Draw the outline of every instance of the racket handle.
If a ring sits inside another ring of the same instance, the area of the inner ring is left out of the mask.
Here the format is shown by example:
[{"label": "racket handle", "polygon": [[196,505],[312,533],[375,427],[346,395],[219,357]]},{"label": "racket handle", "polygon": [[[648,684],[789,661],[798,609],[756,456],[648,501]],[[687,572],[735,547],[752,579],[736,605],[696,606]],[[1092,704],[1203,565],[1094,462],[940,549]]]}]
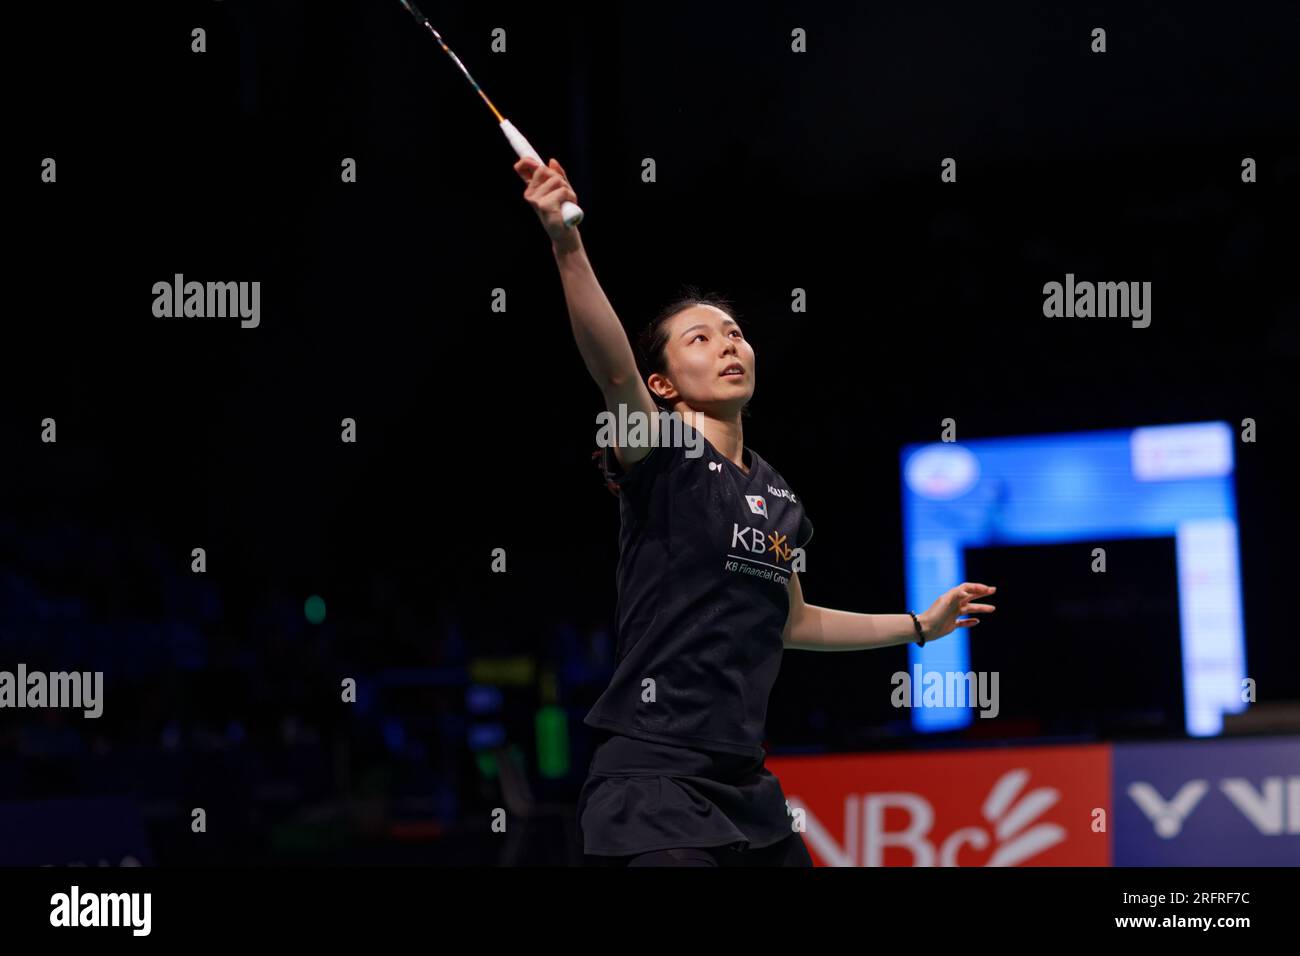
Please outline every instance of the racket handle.
[{"label": "racket handle", "polygon": [[[531,158],[540,165],[545,165],[539,154],[509,120],[502,120],[500,126],[510,144],[520,158]],[[562,218],[567,228],[572,228],[582,221],[584,214],[583,210],[575,203],[565,201],[561,207]]]},{"label": "racket handle", "polygon": [[582,221],[584,214],[583,210],[577,204],[567,201],[562,203],[561,210],[563,221],[568,228],[572,228]]}]

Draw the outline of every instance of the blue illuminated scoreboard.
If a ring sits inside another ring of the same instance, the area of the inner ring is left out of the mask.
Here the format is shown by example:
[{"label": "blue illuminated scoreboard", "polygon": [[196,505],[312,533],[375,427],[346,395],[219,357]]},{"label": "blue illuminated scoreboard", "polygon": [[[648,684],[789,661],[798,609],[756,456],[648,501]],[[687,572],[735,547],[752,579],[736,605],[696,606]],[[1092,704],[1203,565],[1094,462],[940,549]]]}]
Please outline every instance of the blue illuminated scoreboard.
[{"label": "blue illuminated scoreboard", "polygon": [[[1144,537],[1173,537],[1175,544],[1186,729],[1190,735],[1205,736],[1221,732],[1224,713],[1244,710],[1241,691],[1246,672],[1234,472],[1234,430],[1222,421],[1119,430],[1000,438],[906,446],[901,454],[905,572],[909,606],[921,611],[943,592],[965,580],[964,549],[988,546],[1033,545]],[[968,672],[970,657],[967,631],[961,630],[924,648],[909,645],[909,669]],[[975,712],[967,707],[924,707],[911,709],[914,729],[926,732],[953,730],[970,724]]]}]

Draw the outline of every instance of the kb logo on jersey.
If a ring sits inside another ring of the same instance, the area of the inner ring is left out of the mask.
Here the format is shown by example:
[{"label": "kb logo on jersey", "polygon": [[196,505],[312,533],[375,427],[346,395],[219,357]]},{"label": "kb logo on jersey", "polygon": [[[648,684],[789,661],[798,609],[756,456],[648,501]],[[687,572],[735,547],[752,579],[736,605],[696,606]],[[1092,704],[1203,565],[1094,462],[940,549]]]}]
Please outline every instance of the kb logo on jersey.
[{"label": "kb logo on jersey", "polygon": [[751,553],[774,553],[779,560],[790,561],[794,553],[787,543],[787,535],[774,533],[764,534],[763,530],[749,527],[742,528],[733,522],[733,536],[731,544],[732,548],[739,547]]},{"label": "kb logo on jersey", "polygon": [[752,512],[766,518],[768,515],[766,503],[763,497],[754,495],[746,495],[745,497]]}]

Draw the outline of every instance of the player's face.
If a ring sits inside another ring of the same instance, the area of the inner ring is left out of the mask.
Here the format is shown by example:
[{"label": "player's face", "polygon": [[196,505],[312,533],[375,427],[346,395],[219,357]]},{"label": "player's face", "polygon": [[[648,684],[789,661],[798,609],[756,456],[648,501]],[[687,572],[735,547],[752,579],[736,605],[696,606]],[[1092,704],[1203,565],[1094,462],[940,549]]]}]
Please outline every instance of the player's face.
[{"label": "player's face", "polygon": [[676,397],[698,410],[713,409],[717,414],[725,416],[735,415],[752,396],[755,388],[755,354],[736,322],[725,312],[712,306],[690,307],[672,319],[666,351],[668,378],[678,393]]}]

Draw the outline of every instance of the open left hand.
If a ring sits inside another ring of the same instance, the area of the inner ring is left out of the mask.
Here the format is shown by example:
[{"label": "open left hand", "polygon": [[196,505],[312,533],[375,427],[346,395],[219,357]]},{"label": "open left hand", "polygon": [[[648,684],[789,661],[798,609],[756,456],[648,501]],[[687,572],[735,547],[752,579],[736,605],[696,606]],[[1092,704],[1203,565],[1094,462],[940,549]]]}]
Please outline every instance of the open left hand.
[{"label": "open left hand", "polygon": [[968,582],[960,585],[945,593],[928,609],[918,617],[927,641],[943,637],[958,628],[972,627],[980,623],[978,618],[957,619],[962,615],[995,611],[993,604],[971,603],[973,599],[990,596],[997,588],[981,584]]}]

